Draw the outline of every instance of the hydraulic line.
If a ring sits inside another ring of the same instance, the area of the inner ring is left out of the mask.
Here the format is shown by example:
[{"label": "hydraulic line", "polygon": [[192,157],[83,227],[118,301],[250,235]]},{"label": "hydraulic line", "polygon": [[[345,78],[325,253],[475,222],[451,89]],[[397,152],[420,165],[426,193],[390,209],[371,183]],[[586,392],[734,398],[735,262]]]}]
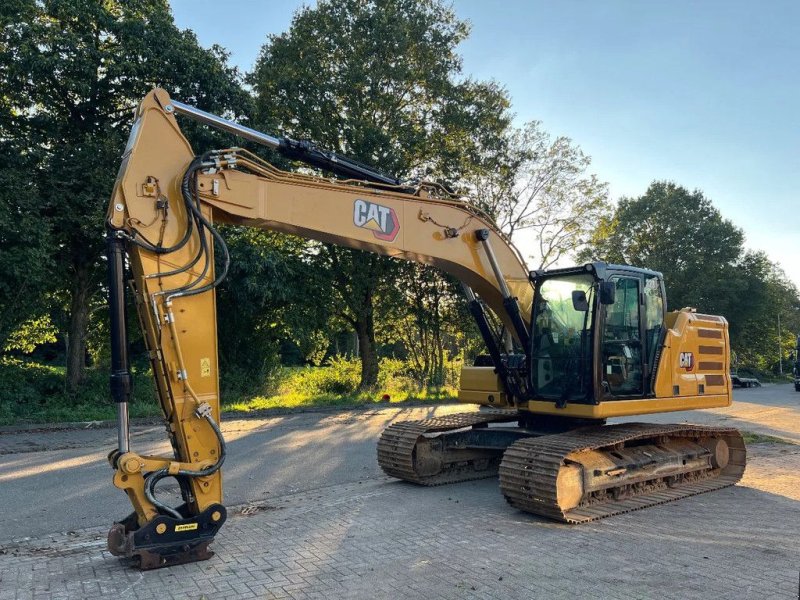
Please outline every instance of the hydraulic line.
[{"label": "hydraulic line", "polygon": [[[219,458],[213,465],[200,470],[180,469],[174,476],[194,478],[210,476],[221,468],[226,458],[226,444],[220,428],[211,414],[211,407],[207,404],[203,404],[196,411],[197,416],[204,417],[213,430],[220,446]],[[159,501],[155,496],[155,487],[160,480],[170,476],[169,469],[163,468],[149,474],[145,479],[144,492],[147,499],[162,512],[178,519],[185,518],[177,510]]]},{"label": "hydraulic line", "polygon": [[187,224],[186,231],[183,238],[176,244],[170,247],[161,247],[153,245],[149,242],[137,240],[135,236],[143,237],[137,230],[132,229],[133,235],[123,232],[122,235],[130,242],[150,252],[157,254],[166,254],[177,251],[187,244],[191,237],[193,229],[193,220],[187,212]]},{"label": "hydraulic line", "polygon": [[[181,188],[187,210],[191,214],[191,218],[195,221],[198,230],[200,247],[197,255],[194,260],[180,268],[168,273],[171,275],[179,274],[188,271],[197,261],[201,256],[205,258],[203,269],[199,275],[187,284],[173,289],[156,292],[153,296],[166,296],[170,299],[177,292],[188,290],[197,285],[204,279],[210,266],[210,261],[208,252],[208,248],[205,236],[204,225],[198,220],[197,216],[198,210],[194,210],[189,182],[196,173],[197,168],[194,171],[190,170],[185,174]],[[159,274],[159,276],[164,276],[168,274]]]},{"label": "hydraulic line", "polygon": [[[198,160],[194,161],[184,176],[181,189],[185,204],[196,224],[200,236],[200,249],[194,261],[185,266],[168,274],[178,274],[187,270],[196,263],[201,254],[206,258],[201,274],[192,281],[178,288],[158,292],[153,296],[165,296],[168,303],[174,298],[197,295],[215,288],[226,278],[230,264],[230,255],[224,240],[218,232],[202,213],[199,207],[199,197],[197,193],[196,182],[193,191],[190,187],[190,183],[198,170],[209,165],[206,154]],[[221,272],[214,281],[204,286],[196,287],[205,277],[210,266],[208,248],[204,233],[206,229],[211,233],[216,246],[222,250],[223,258],[223,264]]]},{"label": "hydraulic line", "polygon": [[[189,222],[195,221],[200,238],[200,250],[192,262],[177,270],[174,274],[185,272],[198,262],[200,256],[205,256],[205,263],[201,273],[188,284],[174,289],[157,292],[154,296],[159,295],[165,296],[165,305],[169,311],[166,319],[172,331],[179,362],[180,376],[183,381],[185,389],[197,400],[196,396],[189,385],[181,351],[179,346],[174,317],[170,308],[173,299],[203,293],[217,287],[225,278],[229,269],[230,261],[229,251],[222,237],[200,210],[196,182],[196,174],[198,170],[208,165],[204,157],[195,160],[186,172],[182,181],[181,190],[184,201],[189,213]],[[155,495],[155,488],[159,481],[170,476],[194,478],[209,476],[221,468],[226,454],[226,447],[223,435],[212,415],[209,405],[203,402],[196,410],[196,415],[205,418],[214,431],[220,446],[220,454],[218,459],[213,465],[201,470],[182,469],[171,475],[168,468],[160,469],[149,474],[145,479],[144,493],[147,498],[157,509],[178,519],[184,518],[178,511],[159,501]],[[205,277],[211,264],[209,250],[205,236],[206,229],[211,233],[216,244],[221,248],[223,255],[223,266],[220,274],[211,283],[195,288]]]},{"label": "hydraulic line", "polygon": [[[176,269],[170,271],[154,273],[144,276],[147,279],[166,277],[177,275],[189,270],[192,267],[204,256],[204,250],[202,244],[198,249],[198,251],[194,258],[188,263]],[[183,184],[182,186],[182,196],[184,200],[185,205],[188,199],[183,194]],[[201,241],[204,237],[200,230]],[[195,176],[195,191],[196,189],[196,174]],[[187,216],[189,213],[187,210]],[[193,213],[192,218],[194,219]]]}]

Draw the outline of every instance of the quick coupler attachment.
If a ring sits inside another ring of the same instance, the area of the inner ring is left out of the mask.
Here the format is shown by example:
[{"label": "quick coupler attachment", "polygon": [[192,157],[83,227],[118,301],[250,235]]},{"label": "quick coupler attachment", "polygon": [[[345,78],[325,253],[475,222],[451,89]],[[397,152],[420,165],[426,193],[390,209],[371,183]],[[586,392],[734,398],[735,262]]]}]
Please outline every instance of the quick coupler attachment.
[{"label": "quick coupler attachment", "polygon": [[[219,504],[213,504],[199,514],[181,519],[160,515],[142,527],[137,526],[137,514],[133,513],[120,522],[114,524],[108,534],[108,547],[111,554],[131,559],[134,566],[142,570],[147,570],[210,559],[215,554],[207,548],[226,519],[227,513],[225,507]],[[186,504],[176,509],[182,514],[188,514]]]}]

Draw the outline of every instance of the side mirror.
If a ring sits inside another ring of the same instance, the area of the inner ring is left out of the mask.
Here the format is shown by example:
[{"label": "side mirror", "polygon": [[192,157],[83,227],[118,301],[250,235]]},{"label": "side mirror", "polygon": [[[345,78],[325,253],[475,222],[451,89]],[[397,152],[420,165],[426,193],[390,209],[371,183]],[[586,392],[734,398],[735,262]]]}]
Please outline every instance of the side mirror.
[{"label": "side mirror", "polygon": [[602,281],[599,285],[599,295],[600,303],[604,305],[610,305],[615,303],[616,289],[616,284],[612,281]]},{"label": "side mirror", "polygon": [[573,290],[571,294],[572,300],[572,304],[575,311],[585,312],[589,310],[589,305],[585,291],[581,290]]}]

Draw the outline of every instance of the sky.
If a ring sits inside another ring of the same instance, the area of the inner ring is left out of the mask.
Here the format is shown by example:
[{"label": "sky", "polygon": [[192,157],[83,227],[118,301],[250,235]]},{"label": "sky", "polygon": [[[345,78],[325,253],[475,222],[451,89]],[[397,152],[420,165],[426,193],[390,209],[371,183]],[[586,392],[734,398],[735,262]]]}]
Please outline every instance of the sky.
[{"label": "sky", "polygon": [[[591,171],[610,184],[611,198],[642,195],[654,179],[669,179],[691,190],[700,189],[725,216],[745,231],[747,248],[766,251],[800,287],[800,190],[800,2],[789,0],[762,2],[727,0],[642,2],[605,0],[515,1],[455,0],[455,14],[471,22],[471,35],[459,49],[464,58],[464,75],[494,80],[505,86],[511,96],[517,124],[539,119],[550,134],[568,136],[592,158]],[[213,0],[171,0],[177,26],[194,30],[204,47],[216,43],[230,50],[232,63],[249,72],[269,34],[287,31],[294,11],[307,2],[287,0]]]}]

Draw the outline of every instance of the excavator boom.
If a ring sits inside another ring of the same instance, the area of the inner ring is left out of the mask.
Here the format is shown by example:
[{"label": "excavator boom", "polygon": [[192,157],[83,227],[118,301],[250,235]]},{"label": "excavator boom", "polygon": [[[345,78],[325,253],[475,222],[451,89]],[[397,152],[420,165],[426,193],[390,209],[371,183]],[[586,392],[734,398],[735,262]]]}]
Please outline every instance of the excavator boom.
[{"label": "excavator boom", "polygon": [[[472,290],[505,321],[510,330],[526,344],[532,292],[525,264],[487,216],[434,183],[407,184],[360,163],[304,142],[267,135],[170,99],[166,92],[156,89],[139,105],[107,213],[112,339],[112,397],[118,404],[119,426],[118,448],[111,456],[115,485],[126,491],[135,509],[133,514],[112,529],[108,541],[113,552],[136,558],[145,569],[209,557],[208,544],[224,520],[221,467],[225,457],[225,443],[219,431],[219,396],[215,288],[225,276],[229,261],[226,245],[216,229],[218,223],[246,225],[431,265],[456,276],[466,285],[479,316],[482,309]],[[174,452],[174,456],[141,456],[131,450],[128,436],[127,403],[130,391],[125,324],[126,255],[136,305]],[[179,113],[264,145],[292,159],[299,159],[348,179],[330,179],[282,171],[242,148],[229,148],[196,156],[175,120]],[[156,485],[165,477],[177,478],[185,503],[176,509],[157,500]],[[215,271],[214,252],[221,254],[221,271]]]}]

